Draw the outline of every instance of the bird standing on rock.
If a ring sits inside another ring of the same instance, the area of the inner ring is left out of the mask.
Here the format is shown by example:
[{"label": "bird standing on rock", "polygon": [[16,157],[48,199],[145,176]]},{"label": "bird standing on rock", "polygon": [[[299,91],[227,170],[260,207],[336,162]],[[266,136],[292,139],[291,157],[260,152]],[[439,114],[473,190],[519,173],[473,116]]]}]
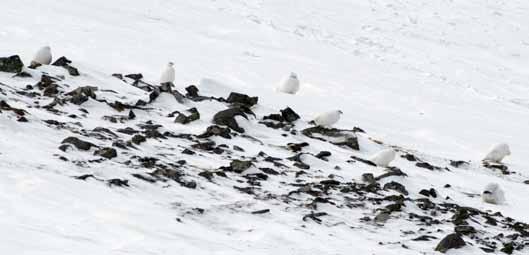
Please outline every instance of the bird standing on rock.
[{"label": "bird standing on rock", "polygon": [[487,154],[483,160],[484,161],[499,163],[504,159],[504,157],[511,155],[511,152],[509,146],[505,143],[501,143],[496,145],[491,148],[489,153]]},{"label": "bird standing on rock", "polygon": [[319,115],[312,121],[308,123],[314,124],[320,126],[329,127],[333,125],[339,121],[340,117],[343,113],[341,110],[333,110],[335,111],[326,112]]},{"label": "bird standing on rock", "polygon": [[391,149],[385,149],[378,152],[372,156],[372,157],[368,160],[372,162],[376,165],[382,167],[388,167],[391,162],[395,159],[396,153],[393,149],[389,148]]},{"label": "bird standing on rock", "polygon": [[36,67],[42,65],[48,65],[51,63],[52,59],[51,48],[48,46],[44,46],[38,50],[33,59],[31,62],[31,66]]},{"label": "bird standing on rock", "polygon": [[296,74],[295,73],[291,73],[290,76],[282,81],[277,88],[277,91],[289,94],[295,94],[299,91],[300,83]]},{"label": "bird standing on rock", "polygon": [[175,75],[174,64],[173,62],[169,62],[164,70],[161,75],[160,80],[160,84],[171,83],[171,84],[173,83],[175,79]]}]

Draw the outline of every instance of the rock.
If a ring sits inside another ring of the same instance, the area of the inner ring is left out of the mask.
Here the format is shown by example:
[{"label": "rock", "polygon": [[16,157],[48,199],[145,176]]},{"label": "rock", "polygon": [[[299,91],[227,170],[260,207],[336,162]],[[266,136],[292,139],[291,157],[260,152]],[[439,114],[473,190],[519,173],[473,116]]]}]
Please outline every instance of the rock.
[{"label": "rock", "polygon": [[114,179],[107,180],[108,185],[111,186],[125,187],[129,187],[128,180],[122,179],[116,179],[118,178]]},{"label": "rock", "polygon": [[426,162],[419,162],[415,164],[417,165],[415,166],[422,168],[423,168],[430,170],[437,170],[441,168],[432,165]]},{"label": "rock", "polygon": [[377,223],[382,224],[386,222],[390,217],[390,213],[385,211],[381,211],[375,216],[374,221]]},{"label": "rock", "polygon": [[332,155],[331,152],[327,151],[321,151],[316,155],[315,156],[315,157],[326,161],[328,160],[327,158]]},{"label": "rock", "polygon": [[187,93],[186,94],[187,97],[191,97],[192,98],[197,97],[199,96],[198,91],[199,93],[199,89],[194,85],[191,85],[185,88],[185,89]]},{"label": "rock", "polygon": [[213,118],[213,122],[218,125],[222,125],[227,126],[233,130],[237,132],[243,133],[246,131],[241,127],[240,127],[235,119],[235,116],[241,116],[245,118],[245,119],[249,119],[247,115],[241,108],[237,107],[235,108],[230,108],[226,110],[221,111],[215,114]]},{"label": "rock", "polygon": [[226,101],[227,102],[233,104],[240,104],[249,107],[253,106],[253,105],[257,104],[258,100],[258,97],[251,97],[247,95],[239,93],[233,92],[231,92]]},{"label": "rock", "polygon": [[287,122],[293,122],[301,118],[300,117],[300,116],[289,107],[286,108],[280,111],[282,116]]},{"label": "rock", "polygon": [[69,101],[74,104],[79,105],[80,105],[85,102],[88,101],[89,98],[96,99],[96,95],[95,93],[98,89],[97,87],[89,86],[83,86],[85,87],[80,87],[70,92],[66,93],[67,96],[71,96],[70,100]]},{"label": "rock", "polygon": [[264,209],[262,210],[252,211],[251,214],[262,214],[269,213],[270,211],[270,209]]},{"label": "rock", "polygon": [[393,181],[392,182],[386,183],[383,187],[384,190],[394,190],[404,195],[408,195],[409,194],[404,185],[401,184],[397,182]]},{"label": "rock", "polygon": [[186,148],[180,153],[188,155],[194,155],[197,154],[193,151]]},{"label": "rock", "polygon": [[241,173],[248,169],[252,166],[252,162],[251,161],[237,160],[233,160],[230,164],[230,166],[231,170],[237,173]]},{"label": "rock", "polygon": [[456,233],[453,233],[448,235],[440,241],[440,243],[436,246],[435,251],[440,251],[438,252],[445,253],[450,249],[457,249],[461,248],[466,245],[465,241],[462,239],[460,235]]},{"label": "rock", "polygon": [[459,226],[455,226],[454,231],[459,234],[464,235],[468,235],[476,233],[476,229],[474,227],[467,225],[457,225]]},{"label": "rock", "polygon": [[75,137],[69,137],[60,142],[63,144],[70,144],[76,147],[77,149],[82,150],[90,150],[91,147],[97,147],[97,146],[89,142],[87,142]]},{"label": "rock", "polygon": [[136,114],[131,110],[130,110],[128,115],[128,119],[131,120],[135,119],[136,118]]},{"label": "rock", "polygon": [[503,243],[503,248],[499,250],[502,252],[508,254],[512,254],[514,251],[515,250],[515,246],[513,242]]},{"label": "rock", "polygon": [[362,175],[362,181],[366,182],[367,183],[371,184],[376,182],[374,175],[371,173],[365,173],[363,174]]},{"label": "rock", "polygon": [[127,78],[129,78],[135,81],[138,81],[142,79],[143,77],[144,76],[140,73],[136,73],[138,74],[128,74],[124,76]]},{"label": "rock", "polygon": [[132,142],[133,143],[138,145],[146,141],[146,138],[144,136],[137,134],[133,136],[131,140]]},{"label": "rock", "polygon": [[[345,146],[350,148],[354,150],[359,150],[359,145],[357,137],[350,131],[345,130],[341,130],[333,128],[328,128],[320,126],[316,126],[302,130],[302,134],[311,138],[329,142],[335,145],[340,146]],[[326,136],[329,138],[323,138],[320,136]]]},{"label": "rock", "polygon": [[187,115],[179,112],[177,112],[178,114],[174,121],[175,123],[186,124],[197,120],[200,119],[200,114],[197,109],[197,108],[194,107],[187,110],[185,110],[191,114]]},{"label": "rock", "polygon": [[458,168],[465,165],[468,165],[468,162],[459,160],[450,160],[450,165],[454,167]]},{"label": "rock", "polygon": [[301,142],[303,143],[288,143],[287,146],[288,149],[294,152],[298,152],[302,150],[303,147],[305,147],[309,146],[309,144],[305,142]]},{"label": "rock", "polygon": [[220,136],[224,138],[230,139],[231,137],[230,133],[231,133],[229,128],[224,128],[214,125],[210,126],[209,126],[205,132],[197,136],[199,138],[208,138],[212,136]]},{"label": "rock", "polygon": [[94,155],[97,155],[105,158],[110,159],[117,157],[117,152],[114,148],[110,147],[104,147],[106,148],[102,148],[94,152]]},{"label": "rock", "polygon": [[432,188],[428,190],[427,189],[423,189],[418,193],[422,195],[423,195],[427,197],[431,197],[435,198],[437,197],[437,193],[436,193],[435,189]]},{"label": "rock", "polygon": [[19,56],[17,55],[12,55],[14,56],[6,57],[1,57],[0,60],[0,72],[19,73],[21,72],[24,66],[24,65]]},{"label": "rock", "polygon": [[77,69],[76,68],[71,66],[72,61],[63,56],[62,56],[53,63],[52,65],[56,66],[60,66],[66,69],[70,75],[74,76],[78,76],[80,75]]}]

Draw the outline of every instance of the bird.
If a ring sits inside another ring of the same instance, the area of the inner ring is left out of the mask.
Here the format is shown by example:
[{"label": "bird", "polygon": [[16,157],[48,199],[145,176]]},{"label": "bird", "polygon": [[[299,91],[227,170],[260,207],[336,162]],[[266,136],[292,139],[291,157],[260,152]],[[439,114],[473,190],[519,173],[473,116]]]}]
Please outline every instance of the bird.
[{"label": "bird", "polygon": [[501,189],[497,183],[490,183],[485,186],[483,193],[482,191],[482,200],[486,203],[495,204],[499,204],[503,203],[505,199],[504,196],[503,190]]},{"label": "bird", "polygon": [[378,152],[370,157],[369,161],[373,162],[376,166],[384,167],[388,167],[390,163],[394,160],[396,156],[396,152],[392,149],[390,148],[388,149],[384,149]]},{"label": "bird", "polygon": [[340,117],[343,113],[341,110],[334,110],[332,111],[326,112],[319,115],[313,120],[308,123],[313,124],[314,124],[318,126],[326,126],[328,127],[333,125],[339,121]]},{"label": "bird", "polygon": [[277,91],[284,93],[291,94],[295,94],[299,91],[300,85],[300,83],[296,74],[292,72],[289,77],[288,77],[281,82],[277,88]]},{"label": "bird", "polygon": [[171,84],[173,83],[175,79],[175,75],[174,64],[173,62],[169,62],[166,67],[163,71],[160,78],[160,84],[171,83]]},{"label": "bird", "polygon": [[488,154],[484,157],[483,161],[487,161],[491,162],[500,163],[507,156],[511,155],[511,152],[509,147],[508,144],[504,143],[500,143],[493,146],[490,150]]},{"label": "bird", "polygon": [[51,48],[48,46],[44,46],[37,51],[31,63],[32,66],[44,65],[48,65],[51,63],[52,59]]}]

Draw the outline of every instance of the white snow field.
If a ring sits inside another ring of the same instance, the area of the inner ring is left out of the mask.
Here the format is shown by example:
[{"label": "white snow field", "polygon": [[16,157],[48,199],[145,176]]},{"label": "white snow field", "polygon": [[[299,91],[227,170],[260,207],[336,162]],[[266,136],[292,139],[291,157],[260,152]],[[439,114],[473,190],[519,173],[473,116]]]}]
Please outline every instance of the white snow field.
[{"label": "white snow field", "polygon": [[[453,203],[491,213],[500,212],[497,226],[484,224],[483,214],[466,220],[478,233],[462,236],[468,245],[447,254],[485,254],[483,239],[520,232],[517,242],[527,244],[512,254],[529,254],[529,239],[521,231],[506,227],[503,216],[529,224],[529,168],[529,1],[412,0],[281,0],[105,0],[1,0],[0,58],[18,54],[27,67],[38,48],[51,45],[53,57],[67,56],[82,75],[74,77],[57,65],[24,70],[33,77],[13,77],[12,73],[0,72],[0,100],[26,111],[27,122],[17,122],[17,115],[0,104],[0,254],[46,255],[69,254],[218,254],[439,254],[433,250],[443,237],[453,232],[452,212],[434,214],[417,206],[416,198],[426,198],[418,191],[434,188],[439,196],[428,198],[436,204]],[[183,138],[149,139],[135,148],[119,149],[117,157],[107,160],[78,149],[58,150],[64,138],[74,136],[106,148],[116,139],[130,140],[132,136],[116,131],[129,126],[139,131],[148,120],[164,126],[158,130],[181,134],[201,134],[211,124],[214,114],[227,108],[225,102],[188,100],[182,105],[165,92],[143,109],[133,109],[136,119],[111,122],[103,116],[126,115],[93,98],[79,105],[68,103],[56,106],[56,112],[42,108],[55,98],[42,96],[42,90],[24,88],[38,83],[44,73],[58,78],[60,95],[82,86],[97,86],[96,99],[134,104],[138,99],[149,100],[149,93],[110,75],[142,73],[144,82],[155,84],[168,61],[175,62],[176,89],[184,94],[186,86],[197,85],[200,94],[226,98],[232,91],[260,97],[249,118],[235,117],[246,132],[231,139],[212,137],[213,142],[244,148],[220,154],[194,149],[195,156],[180,153],[194,143]],[[391,164],[408,174],[380,179],[381,187],[393,180],[404,185],[409,193],[404,208],[380,223],[360,219],[373,219],[388,202],[372,203],[376,198],[401,194],[390,188],[366,195],[373,200],[358,201],[363,195],[334,190],[319,196],[331,200],[309,207],[314,197],[304,193],[289,195],[301,185],[331,179],[344,183],[363,183],[363,173],[383,174],[389,170],[350,159],[364,158],[390,146],[399,153]],[[318,113],[339,109],[344,113],[335,127],[345,129],[361,128],[367,133],[355,132],[361,149],[356,151],[300,134]],[[198,184],[194,189],[170,180],[152,183],[130,176],[155,171],[139,164],[139,157],[155,157],[166,166],[184,158],[184,179]],[[251,195],[234,188],[251,186],[241,173],[230,172],[211,181],[197,174],[230,165],[232,160],[258,158],[245,174],[260,173],[262,167],[273,168],[281,175],[269,175]],[[301,116],[293,128],[298,134],[273,129],[259,123],[264,116],[289,106]],[[481,161],[493,144],[508,143],[512,154],[501,161],[511,174],[482,166]],[[504,192],[506,203],[496,205],[483,203],[480,194],[487,183],[498,183]],[[278,82],[292,72],[297,73],[302,86],[296,96],[275,92]],[[167,114],[193,108],[199,109],[201,119],[182,126]],[[311,168],[302,170],[287,158],[297,154],[285,148],[286,144],[308,142],[301,160]],[[98,180],[127,179],[129,187],[112,186],[92,178],[83,181],[71,177],[92,173]],[[430,225],[408,219],[410,213],[429,216],[442,222]],[[429,170],[401,157],[409,154],[440,168]],[[261,160],[259,152],[283,159],[284,168]],[[118,135],[99,137],[88,134],[96,127],[105,127]],[[492,254],[504,254],[501,250],[512,239],[497,238]],[[330,151],[328,162],[313,156],[321,151]],[[303,218],[312,212],[327,212],[317,220]],[[425,241],[411,240],[423,234],[437,238]],[[450,164],[450,160],[468,161],[458,168]],[[260,209],[271,209],[267,214],[251,214]],[[19,91],[39,93],[33,98]],[[63,124],[49,124],[44,120],[57,120]]]}]

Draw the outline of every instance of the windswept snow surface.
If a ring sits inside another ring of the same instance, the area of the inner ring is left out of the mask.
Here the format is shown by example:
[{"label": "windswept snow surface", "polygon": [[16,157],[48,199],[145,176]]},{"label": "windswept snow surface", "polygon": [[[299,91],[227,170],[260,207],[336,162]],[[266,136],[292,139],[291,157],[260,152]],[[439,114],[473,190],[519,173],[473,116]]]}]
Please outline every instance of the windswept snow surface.
[{"label": "windswept snow surface", "polygon": [[[42,67],[29,79],[11,78],[12,74],[0,73],[0,83],[6,94],[0,94],[0,99],[29,112],[28,123],[17,122],[4,110],[0,116],[0,253],[6,254],[290,254],[436,254],[433,250],[439,239],[428,242],[412,242],[400,232],[414,228],[401,220],[389,221],[382,227],[360,223],[367,211],[354,210],[344,211],[325,204],[320,207],[334,217],[323,225],[300,219],[311,210],[284,205],[277,201],[262,201],[233,189],[236,181],[222,179],[214,184],[200,179],[198,191],[164,183],[150,184],[129,176],[142,171],[121,164],[129,158],[121,153],[116,159],[86,166],[61,161],[54,154],[78,160],[95,159],[92,153],[73,151],[64,153],[57,149],[63,139],[73,134],[42,124],[41,120],[54,119],[72,123],[79,120],[87,131],[99,126],[116,129],[153,119],[170,131],[199,134],[209,125],[213,114],[226,108],[214,102],[180,105],[170,96],[162,95],[153,105],[155,111],[137,112],[137,120],[126,125],[112,124],[101,119],[112,110],[92,100],[82,104],[90,113],[89,117],[77,120],[29,107],[33,100],[14,94],[15,90],[37,83],[41,71],[67,76],[68,90],[81,86],[98,86],[98,98],[132,102],[149,97],[145,92],[109,76],[113,73],[143,73],[145,81],[155,83],[167,61],[175,62],[177,90],[195,83],[204,95],[227,96],[232,90],[260,97],[255,113],[259,118],[290,105],[306,122],[322,112],[340,108],[344,113],[336,127],[347,129],[357,126],[368,132],[360,137],[361,152],[352,152],[310,139],[311,151],[332,150],[331,163],[309,158],[316,179],[333,174],[341,176],[343,181],[360,180],[364,172],[379,174],[384,170],[356,163],[349,166],[343,162],[351,155],[364,157],[390,145],[400,146],[443,168],[450,159],[471,161],[469,168],[428,172],[399,157],[392,163],[410,176],[400,180],[415,197],[420,189],[433,187],[440,193],[439,202],[448,196],[462,205],[499,212],[517,220],[529,222],[529,185],[522,182],[529,179],[529,1],[428,0],[410,1],[226,0],[207,1],[159,0],[75,0],[1,0],[0,57],[19,54],[27,65],[39,47],[51,45],[53,57],[67,56],[81,72],[81,77],[71,77],[60,67]],[[480,162],[491,145],[503,142],[509,144],[512,154],[503,161],[516,174],[506,175],[481,167]],[[271,131],[253,119],[246,121],[238,119],[249,134],[274,145],[305,141],[294,136],[281,141],[280,131]],[[478,195],[489,182],[497,182],[505,192],[506,203],[501,205],[484,204]],[[179,125],[164,116],[175,110],[184,110],[197,106],[202,116],[196,124]],[[150,140],[139,147],[143,156],[169,151],[169,145],[181,150],[189,143]],[[302,83],[296,96],[273,92],[278,82],[291,72],[296,72]],[[70,178],[81,174],[93,174],[104,179],[125,178],[131,181],[130,188],[111,188],[98,181],[81,181]],[[230,164],[226,158],[207,156],[185,158],[190,164],[206,170]],[[217,142],[243,146],[247,154],[256,154],[264,148],[242,139]],[[279,175],[263,183],[263,189],[289,193]],[[478,245],[467,246],[450,254],[483,254]],[[294,154],[272,147],[266,152],[273,156],[287,157]],[[81,114],[76,105],[65,105],[60,110]],[[184,213],[198,207],[207,209],[203,215]],[[270,208],[271,214],[253,215],[248,212]],[[443,224],[444,233],[436,235],[440,239],[452,230]],[[385,142],[385,147],[372,142],[368,137]],[[342,170],[333,170],[334,165],[340,165]],[[449,182],[453,189],[442,188]],[[175,160],[185,157],[177,153]]]}]

